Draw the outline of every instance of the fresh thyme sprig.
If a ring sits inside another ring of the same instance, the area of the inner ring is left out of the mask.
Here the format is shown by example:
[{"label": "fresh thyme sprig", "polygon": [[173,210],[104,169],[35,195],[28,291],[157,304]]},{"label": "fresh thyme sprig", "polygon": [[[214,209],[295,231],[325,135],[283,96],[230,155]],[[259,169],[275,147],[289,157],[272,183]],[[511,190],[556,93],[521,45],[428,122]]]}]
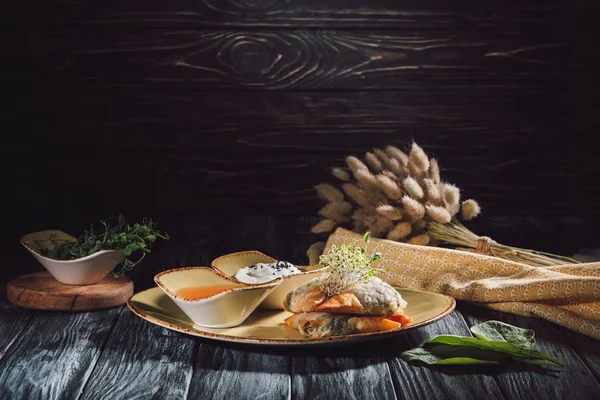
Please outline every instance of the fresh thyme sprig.
[{"label": "fresh thyme sprig", "polygon": [[[50,236],[43,252],[50,258],[61,260],[72,260],[88,256],[102,250],[122,250],[125,256],[120,264],[121,268],[114,273],[115,276],[121,276],[128,270],[133,268],[143,260],[146,254],[150,252],[153,243],[158,239],[169,239],[168,233],[158,230],[158,224],[150,218],[145,218],[140,222],[132,225],[126,224],[124,216],[119,214],[115,225],[112,221],[114,217],[99,222],[102,228],[98,229],[93,225],[73,242],[68,243],[60,242],[56,236]],[[142,254],[135,261],[129,258],[135,253]]]},{"label": "fresh thyme sprig", "polygon": [[[328,252],[320,256],[320,265],[329,268],[321,276],[318,280],[317,284],[320,290],[324,293],[327,298],[338,294],[347,288],[359,282],[363,282],[375,276],[380,269],[370,267],[371,263],[377,261],[381,260],[381,253],[375,252],[371,255],[367,254],[365,247],[360,247],[344,244],[340,246],[332,245]],[[369,242],[372,233],[368,232],[364,236],[364,240],[365,244]]]}]

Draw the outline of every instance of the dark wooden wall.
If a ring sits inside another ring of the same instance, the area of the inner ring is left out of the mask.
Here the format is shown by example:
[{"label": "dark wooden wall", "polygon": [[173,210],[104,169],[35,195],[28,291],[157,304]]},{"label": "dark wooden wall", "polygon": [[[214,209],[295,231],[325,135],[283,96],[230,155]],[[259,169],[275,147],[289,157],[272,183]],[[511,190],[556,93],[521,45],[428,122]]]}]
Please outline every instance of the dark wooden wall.
[{"label": "dark wooden wall", "polygon": [[348,154],[361,154],[374,146],[408,145],[413,138],[441,160],[444,176],[481,202],[487,215],[586,216],[600,212],[598,90],[600,31],[598,1],[534,0],[477,1],[405,0],[153,0],[149,1],[23,0],[2,5],[0,28],[4,41],[1,85],[3,126],[2,151],[7,187],[8,217],[20,221],[13,226],[22,231],[64,225],[66,220],[105,216],[120,212],[133,215],[210,214],[314,214],[319,204],[311,188]]}]

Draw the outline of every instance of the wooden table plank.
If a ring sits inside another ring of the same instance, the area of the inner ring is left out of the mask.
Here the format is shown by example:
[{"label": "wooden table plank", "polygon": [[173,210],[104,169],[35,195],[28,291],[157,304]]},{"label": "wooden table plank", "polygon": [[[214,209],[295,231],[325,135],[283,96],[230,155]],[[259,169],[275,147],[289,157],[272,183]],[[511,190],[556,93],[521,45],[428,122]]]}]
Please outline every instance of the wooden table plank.
[{"label": "wooden table plank", "polygon": [[121,314],[113,332],[96,366],[81,395],[82,399],[125,398],[134,398],[186,399],[192,371],[196,348],[195,340],[191,337],[170,331],[141,319],[126,309]]},{"label": "wooden table plank", "polygon": [[198,339],[200,345],[188,396],[190,399],[210,397],[214,399],[290,399],[290,358],[284,353],[279,353],[275,350],[247,345],[234,346],[214,341]]},{"label": "wooden table plank", "polygon": [[[200,344],[189,391],[189,398],[203,398],[209,393],[215,398],[227,399],[232,398],[255,399],[290,398],[290,360],[288,356],[270,348],[229,344],[215,341],[198,339]],[[228,253],[247,250],[257,250],[278,259],[285,259],[290,233],[289,218],[223,216],[218,230],[214,233],[220,240],[219,245],[214,247],[215,255],[219,256]]]},{"label": "wooden table plank", "polygon": [[487,398],[500,399],[504,397],[495,379],[489,375],[489,370],[480,368],[438,367],[427,366],[417,363],[407,363],[399,357],[400,353],[411,348],[419,347],[426,341],[439,335],[449,334],[465,336],[469,334],[467,323],[459,311],[455,311],[447,317],[430,325],[412,331],[397,339],[394,347],[389,350],[391,356],[390,365],[398,398],[421,399],[425,398],[454,399],[478,399]]},{"label": "wooden table plank", "polygon": [[562,334],[567,340],[568,344],[572,347],[590,371],[600,383],[600,340],[594,339],[563,327],[559,327]]},{"label": "wooden table plank", "polygon": [[[362,344],[310,349],[290,349],[289,353],[292,357],[292,399],[310,399],[324,396],[327,397],[353,398],[360,399],[367,398],[392,399],[396,398],[389,367],[386,358],[385,342],[377,341],[366,345]],[[296,217],[291,219],[291,240],[287,250],[290,258],[294,263],[307,264],[308,258],[305,253],[310,244],[317,240],[318,236],[310,233],[310,229],[316,218],[312,217]]]},{"label": "wooden table plank", "polygon": [[15,307],[8,307],[0,309],[0,363],[13,344],[23,335],[31,321],[35,311],[22,309]]},{"label": "wooden table plank", "polygon": [[3,366],[0,370],[0,390],[3,398],[27,398],[60,399],[74,397],[83,387],[91,372],[105,342],[117,319],[119,308],[114,308],[109,310],[84,313],[35,312],[30,323],[17,340],[10,348],[2,360]]},{"label": "wooden table plank", "polygon": [[520,327],[535,330],[536,349],[559,359],[567,364],[562,370],[543,370],[517,365],[499,371],[494,375],[504,395],[513,399],[555,399],[560,398],[589,399],[596,398],[600,390],[600,385],[594,376],[562,334],[560,329],[557,325],[539,318],[529,318],[498,312],[467,304],[461,304],[460,309],[463,313],[470,326],[489,320],[499,320]]},{"label": "wooden table plank", "polygon": [[0,362],[11,346],[15,343],[25,330],[30,323],[33,315],[35,315],[35,311],[16,307],[9,302],[6,297],[6,282],[0,282]]},{"label": "wooden table plank", "polygon": [[[539,319],[518,317],[465,304],[459,304],[459,310],[442,320],[395,338],[352,345],[312,348],[274,348],[240,345],[200,339],[167,330],[136,317],[126,308],[79,314],[37,312],[17,308],[6,303],[3,295],[0,302],[0,397],[5,398],[127,398],[258,398],[415,398],[575,398],[579,399],[594,398],[599,389],[600,342],[591,339]],[[142,281],[152,286],[152,276],[158,271],[180,266],[207,265],[214,256],[237,250],[257,249],[275,257],[299,263],[305,259],[305,250],[317,237],[309,233],[311,219],[258,217],[252,218],[224,217],[221,224],[202,225],[198,220],[177,230],[172,241],[156,250],[137,271],[136,289],[140,290]],[[569,366],[554,375],[528,368],[466,367],[433,367],[402,361],[400,353],[440,334],[469,335],[468,326],[492,318],[535,330],[539,349],[567,362]]]},{"label": "wooden table plank", "polygon": [[[136,316],[127,309],[120,316],[89,381],[86,385],[82,394],[81,399],[114,398],[138,398],[183,399],[187,397],[188,390],[198,347],[195,338],[154,325]],[[178,247],[191,237],[187,236],[174,239],[160,251],[153,254],[153,258],[149,259],[145,269],[139,272],[141,281],[148,282],[156,272],[180,266],[208,265],[213,255],[210,250],[192,247],[185,249]]]},{"label": "wooden table plank", "polygon": [[[568,35],[555,29],[541,33],[535,30],[519,29],[511,31],[453,29],[449,31],[392,29],[383,31],[343,29],[334,30],[206,29],[126,29],[98,31],[87,28],[67,30],[24,30],[14,34],[7,50],[11,51],[11,65],[7,65],[5,76],[0,76],[0,85],[6,88],[23,90],[78,88],[153,88],[187,90],[349,90],[449,91],[457,95],[476,92],[483,93],[512,94],[523,90],[539,92],[559,92],[566,80],[571,84],[580,84],[595,77],[598,60],[590,55],[582,42],[585,37],[588,45],[598,45],[597,28],[585,32],[580,25],[578,34]],[[578,63],[560,62],[569,51]],[[592,95],[590,88],[580,86],[578,95]],[[525,49],[529,51],[515,54],[508,49]],[[567,96],[575,100],[580,96]]]},{"label": "wooden table plank", "polygon": [[[375,351],[380,356],[372,357],[365,344],[352,344],[342,348],[333,348],[308,350],[298,350],[295,354],[292,361],[292,399],[299,399],[330,398],[330,397],[360,399],[396,399],[394,387],[386,359],[381,352]],[[370,344],[378,349],[379,344]]]},{"label": "wooden table plank", "polygon": [[570,3],[556,0],[523,2],[515,0],[492,2],[422,0],[418,2],[366,2],[359,0],[331,0],[326,3],[316,0],[305,0],[300,4],[290,1],[272,1],[205,0],[191,1],[157,0],[150,2],[139,0],[101,4],[92,1],[38,2],[31,0],[22,0],[18,4],[6,6],[0,18],[0,26],[5,27],[15,26],[33,28],[77,27],[110,29],[135,28],[185,28],[202,26],[215,28],[232,27],[262,27],[291,29],[297,27],[331,28],[335,27],[388,29],[401,27],[409,31],[419,29],[446,30],[455,28],[506,31],[522,26],[542,31],[569,23],[579,26],[592,25],[597,7],[593,1],[581,1]]}]

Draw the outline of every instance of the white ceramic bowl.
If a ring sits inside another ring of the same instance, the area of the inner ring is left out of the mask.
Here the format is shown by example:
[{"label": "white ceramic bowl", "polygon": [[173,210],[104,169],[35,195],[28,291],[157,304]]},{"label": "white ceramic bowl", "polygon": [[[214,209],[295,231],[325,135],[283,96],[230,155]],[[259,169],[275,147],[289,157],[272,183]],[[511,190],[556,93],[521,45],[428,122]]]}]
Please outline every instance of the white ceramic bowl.
[{"label": "white ceramic bowl", "polygon": [[[326,268],[318,265],[312,266],[295,266],[303,272],[282,278],[283,282],[270,294],[263,300],[259,307],[265,309],[283,309],[283,303],[288,293],[297,287],[311,280],[320,276]],[[213,260],[212,267],[223,275],[232,278],[239,269],[259,263],[273,263],[278,261],[258,251],[252,250],[228,254]]]},{"label": "white ceramic bowl", "polygon": [[[154,279],[156,283],[196,325],[212,328],[225,328],[237,326],[243,323],[247,318],[274,289],[281,284],[282,279],[259,285],[248,285],[222,275],[208,267],[188,267],[169,270],[157,274]],[[188,299],[177,294],[178,291],[185,288],[203,286],[212,286],[214,285],[228,285],[232,288],[202,299]]]},{"label": "white ceramic bowl", "polygon": [[91,285],[102,281],[125,257],[122,250],[103,250],[82,258],[71,260],[57,260],[49,258],[40,253],[40,249],[44,248],[49,238],[54,237],[56,241],[66,243],[75,241],[74,237],[59,230],[48,230],[26,234],[20,240],[21,244],[35,257],[56,280],[62,283],[72,285]]}]

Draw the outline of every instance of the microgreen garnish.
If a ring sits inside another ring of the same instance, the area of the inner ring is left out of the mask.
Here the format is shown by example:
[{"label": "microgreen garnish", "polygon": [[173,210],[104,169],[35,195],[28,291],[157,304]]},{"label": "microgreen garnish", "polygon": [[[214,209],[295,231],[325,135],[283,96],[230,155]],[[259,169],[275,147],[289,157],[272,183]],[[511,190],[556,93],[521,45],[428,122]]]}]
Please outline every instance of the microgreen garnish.
[{"label": "microgreen garnish", "polygon": [[[321,276],[318,280],[317,284],[320,290],[328,297],[335,296],[347,288],[359,282],[363,282],[375,276],[379,270],[371,267],[371,263],[375,261],[381,260],[381,254],[376,252],[370,255],[366,251],[366,247],[360,247],[344,244],[340,246],[332,245],[327,253],[320,256],[320,265],[329,268]],[[368,232],[364,236],[364,240],[365,244],[369,242],[372,233]]]},{"label": "microgreen garnish", "polygon": [[[98,229],[93,225],[73,242],[58,241],[55,235],[50,236],[42,251],[47,257],[60,260],[72,260],[88,256],[102,250],[123,250],[125,257],[120,264],[121,268],[114,273],[115,276],[120,276],[137,265],[150,251],[152,244],[158,239],[168,239],[168,233],[158,230],[158,224],[150,218],[145,218],[140,222],[132,225],[126,224],[124,216],[119,215],[115,224],[111,218],[99,222],[102,228]],[[140,257],[135,261],[128,258],[135,253],[141,253]]]}]

